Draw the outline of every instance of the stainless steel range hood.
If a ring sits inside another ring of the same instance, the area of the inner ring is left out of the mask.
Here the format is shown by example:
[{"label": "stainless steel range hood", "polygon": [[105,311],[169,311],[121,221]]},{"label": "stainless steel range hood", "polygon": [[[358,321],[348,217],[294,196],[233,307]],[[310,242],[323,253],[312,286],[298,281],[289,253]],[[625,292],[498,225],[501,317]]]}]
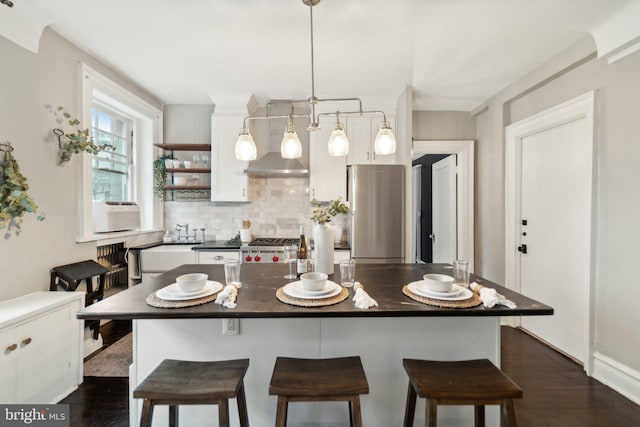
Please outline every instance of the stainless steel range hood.
[{"label": "stainless steel range hood", "polygon": [[[288,118],[274,119],[263,121],[255,121],[251,124],[251,131],[257,144],[261,144],[262,150],[259,148],[258,152],[267,152],[263,156],[254,161],[245,169],[245,173],[253,177],[279,177],[284,178],[289,177],[304,178],[309,176],[309,168],[305,160],[308,159],[309,143],[308,118],[298,118],[294,117],[293,121],[303,148],[303,159],[286,159],[281,156],[280,146],[284,130],[288,122]],[[270,115],[288,115],[292,110],[291,103],[283,102],[277,102],[269,106]],[[295,114],[307,114],[306,108],[302,111],[296,107]]]},{"label": "stainless steel range hood", "polygon": [[256,177],[309,177],[309,170],[308,166],[298,159],[286,159],[281,156],[280,152],[268,152],[267,154],[253,162],[245,171],[249,176]]}]

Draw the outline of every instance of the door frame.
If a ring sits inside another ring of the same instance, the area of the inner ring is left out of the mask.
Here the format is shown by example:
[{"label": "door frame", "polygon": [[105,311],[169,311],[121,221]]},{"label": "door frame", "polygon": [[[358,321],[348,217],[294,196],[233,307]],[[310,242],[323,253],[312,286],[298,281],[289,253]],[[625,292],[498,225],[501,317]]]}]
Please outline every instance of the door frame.
[{"label": "door frame", "polygon": [[411,228],[414,230],[412,234],[414,251],[412,256],[413,258],[412,262],[417,263],[423,263],[421,260],[421,237],[422,233],[421,218],[421,209],[422,193],[421,195],[422,188],[421,179],[422,169],[422,165],[412,165],[412,224]]},{"label": "door frame", "polygon": [[[469,261],[470,271],[474,272],[474,178],[475,174],[474,169],[475,156],[474,151],[475,140],[414,140],[412,146],[412,160],[425,154],[457,154],[457,166],[458,188],[457,196],[458,210],[457,216],[458,230],[457,235],[458,257]],[[415,240],[412,235],[406,240],[412,243],[409,253],[415,254]],[[408,227],[408,233],[414,232],[413,222],[412,227]]]},{"label": "door frame", "polygon": [[[596,128],[594,114],[597,97],[597,91],[591,91],[582,95],[529,117],[506,127],[505,132],[505,287],[519,291],[521,290],[520,276],[521,272],[520,259],[516,250],[519,240],[521,206],[522,140],[528,136],[581,119],[586,119],[590,137],[586,143],[591,145],[589,152],[591,167],[587,178],[588,192],[590,196],[587,223],[588,225],[584,231],[589,246],[585,252],[585,273],[588,280],[588,290],[585,294],[588,320],[583,332],[587,338],[586,360],[584,362],[584,368],[587,374],[591,376],[593,365],[593,351],[595,304],[595,247],[596,201],[595,170]],[[511,317],[508,322],[513,326],[520,326],[520,318]]]}]

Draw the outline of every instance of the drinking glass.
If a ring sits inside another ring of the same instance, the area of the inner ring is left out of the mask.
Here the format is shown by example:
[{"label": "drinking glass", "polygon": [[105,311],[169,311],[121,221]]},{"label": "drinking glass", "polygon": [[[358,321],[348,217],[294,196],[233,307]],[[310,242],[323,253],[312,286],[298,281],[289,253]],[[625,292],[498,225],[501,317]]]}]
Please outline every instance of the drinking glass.
[{"label": "drinking glass", "polygon": [[284,260],[289,266],[289,274],[284,276],[284,278],[289,279],[295,279],[298,277],[292,273],[292,265],[296,262],[297,258],[297,246],[284,246]]},{"label": "drinking glass", "polygon": [[225,281],[227,285],[241,285],[240,278],[240,273],[241,265],[240,260],[230,259],[224,262]]},{"label": "drinking glass", "polygon": [[454,283],[460,286],[467,288],[469,287],[469,265],[468,261],[462,260],[455,260],[453,266],[454,279]]},{"label": "drinking glass", "polygon": [[341,260],[340,265],[341,285],[344,287],[351,287],[354,285],[355,267],[356,262],[352,259],[348,260]]}]

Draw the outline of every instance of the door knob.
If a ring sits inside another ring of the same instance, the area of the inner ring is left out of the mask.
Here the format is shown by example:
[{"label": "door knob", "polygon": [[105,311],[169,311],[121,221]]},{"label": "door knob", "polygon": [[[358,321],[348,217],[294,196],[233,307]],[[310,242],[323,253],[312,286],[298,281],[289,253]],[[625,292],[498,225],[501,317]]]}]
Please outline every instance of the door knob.
[{"label": "door knob", "polygon": [[433,234],[429,234],[428,237],[433,240],[435,240],[435,234],[431,233]]},{"label": "door knob", "polygon": [[522,245],[517,247],[517,250],[522,253],[525,254],[527,253],[527,245],[525,244]]}]

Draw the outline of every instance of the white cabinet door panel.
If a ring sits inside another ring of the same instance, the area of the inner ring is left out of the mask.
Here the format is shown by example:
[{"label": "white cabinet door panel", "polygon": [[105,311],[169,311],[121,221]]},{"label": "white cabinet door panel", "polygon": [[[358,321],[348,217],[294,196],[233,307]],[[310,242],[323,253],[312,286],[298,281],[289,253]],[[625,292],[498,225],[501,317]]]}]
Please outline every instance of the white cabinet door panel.
[{"label": "white cabinet door panel", "polygon": [[347,157],[343,156],[337,157],[329,155],[328,148],[328,141],[335,124],[335,118],[323,116],[320,120],[321,129],[310,133],[310,199],[316,199],[320,201],[328,201],[340,198],[346,201],[346,171]]},{"label": "white cabinet door panel", "polygon": [[211,151],[211,201],[230,201],[247,202],[251,200],[248,187],[249,179],[244,170],[248,167],[248,162],[240,161],[235,158],[235,143],[243,123],[243,116],[238,115],[228,116],[212,115]]}]

